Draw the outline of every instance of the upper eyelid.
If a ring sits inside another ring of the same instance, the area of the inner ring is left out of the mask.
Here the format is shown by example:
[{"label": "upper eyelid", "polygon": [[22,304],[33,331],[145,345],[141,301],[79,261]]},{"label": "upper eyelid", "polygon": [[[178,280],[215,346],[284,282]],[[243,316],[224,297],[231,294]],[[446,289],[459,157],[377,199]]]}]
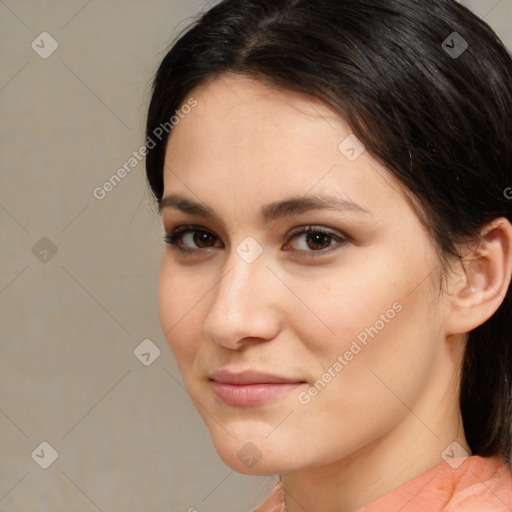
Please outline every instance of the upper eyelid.
[{"label": "upper eyelid", "polygon": [[322,226],[314,224],[305,224],[292,229],[288,234],[288,236],[292,236],[296,234],[303,234],[309,232],[320,232],[337,236],[344,238],[348,238],[347,236],[335,229]]},{"label": "upper eyelid", "polygon": [[[296,234],[302,234],[309,231],[316,232],[314,231],[324,232],[345,238],[349,238],[348,236],[336,229],[314,224],[304,224],[294,228],[289,231],[288,236],[292,236]],[[201,231],[209,233],[219,238],[220,238],[213,230],[199,225],[180,225],[164,232],[168,235],[172,235],[187,232]]]},{"label": "upper eyelid", "polygon": [[[288,231],[286,245],[297,235],[319,232],[323,233],[337,239],[337,243],[341,243],[344,241],[349,241],[351,238],[344,233],[332,228],[314,224],[306,224],[298,226]],[[205,232],[210,234],[217,238],[217,240],[221,240],[223,247],[224,243],[222,240],[214,231],[199,225],[180,225],[166,232],[166,237],[172,237],[195,232]],[[201,248],[190,248],[182,250],[199,251],[206,250]],[[321,251],[305,251],[308,252],[323,252]]]}]

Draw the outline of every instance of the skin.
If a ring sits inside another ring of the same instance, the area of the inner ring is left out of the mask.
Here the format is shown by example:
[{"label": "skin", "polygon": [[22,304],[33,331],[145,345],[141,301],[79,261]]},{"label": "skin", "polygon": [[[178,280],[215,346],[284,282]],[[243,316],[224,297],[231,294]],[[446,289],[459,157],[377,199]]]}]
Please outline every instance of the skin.
[{"label": "skin", "polygon": [[[195,224],[211,234],[201,246],[188,233],[180,241],[193,251],[185,254],[170,244],[164,247],[159,284],[159,312],[162,329],[175,356],[186,385],[223,461],[236,471],[249,474],[282,474],[288,511],[349,512],[371,502],[444,460],[441,453],[454,441],[471,454],[464,435],[458,403],[458,371],[468,331],[489,317],[500,304],[500,293],[510,280],[510,264],[494,264],[511,238],[510,224],[498,224],[489,246],[490,256],[473,274],[482,277],[488,267],[494,269],[491,280],[475,280],[474,294],[467,292],[469,273],[454,272],[447,292],[440,290],[441,266],[438,253],[392,175],[366,151],[352,162],[337,147],[351,132],[345,122],[320,100],[300,93],[279,91],[242,76],[224,75],[190,92],[199,104],[172,130],[167,149],[164,176],[164,195],[177,194],[210,206],[219,218],[187,213],[171,207],[161,210],[164,229],[169,233],[179,225]],[[245,407],[229,406],[217,398],[208,379],[209,373],[224,367],[234,371],[253,369],[305,382],[300,387],[269,403]],[[369,211],[314,209],[266,223],[257,216],[261,205],[308,193],[327,194],[353,201]],[[354,339],[398,302],[402,309],[305,405],[299,402],[297,393],[307,391],[350,347]],[[290,240],[292,228],[313,225],[350,238],[342,244],[328,237],[321,239],[320,251],[303,233]],[[235,250],[250,235],[263,250],[253,263],[247,263]],[[258,462],[249,468],[236,454],[248,441]],[[497,293],[485,288],[490,283]]]}]

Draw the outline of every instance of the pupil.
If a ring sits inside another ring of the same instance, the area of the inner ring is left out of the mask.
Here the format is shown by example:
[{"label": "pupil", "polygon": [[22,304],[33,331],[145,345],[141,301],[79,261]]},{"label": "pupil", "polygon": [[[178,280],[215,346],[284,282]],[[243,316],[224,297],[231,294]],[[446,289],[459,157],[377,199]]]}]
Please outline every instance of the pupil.
[{"label": "pupil", "polygon": [[205,232],[196,232],[194,235],[194,243],[199,246],[202,246],[202,244],[208,244],[209,240],[210,234]]},{"label": "pupil", "polygon": [[[308,234],[307,239],[308,244],[310,244],[310,248],[314,248],[318,249],[319,248],[321,249],[322,247],[318,247],[318,245],[323,246],[328,245],[328,241],[325,240],[329,238],[329,235],[327,235],[323,233],[316,233],[314,234]],[[316,247],[311,247],[311,245],[315,246]]]}]

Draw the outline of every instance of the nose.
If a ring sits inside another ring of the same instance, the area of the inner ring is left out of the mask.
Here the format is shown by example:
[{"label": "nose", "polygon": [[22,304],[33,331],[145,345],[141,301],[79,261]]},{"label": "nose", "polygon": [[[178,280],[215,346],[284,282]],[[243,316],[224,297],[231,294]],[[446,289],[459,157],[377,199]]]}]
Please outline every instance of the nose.
[{"label": "nose", "polygon": [[216,287],[212,291],[213,301],[205,319],[204,330],[205,335],[219,345],[234,350],[239,349],[251,341],[267,341],[276,337],[280,328],[279,307],[278,300],[283,291],[279,289],[280,282],[267,266],[265,260],[262,255],[254,262],[248,263],[234,252],[226,262],[223,273]]}]

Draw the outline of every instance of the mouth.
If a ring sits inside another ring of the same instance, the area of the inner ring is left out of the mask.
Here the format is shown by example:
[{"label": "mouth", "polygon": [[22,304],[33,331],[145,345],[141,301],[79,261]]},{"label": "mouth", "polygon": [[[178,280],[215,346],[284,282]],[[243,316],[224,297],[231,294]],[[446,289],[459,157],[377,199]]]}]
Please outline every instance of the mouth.
[{"label": "mouth", "polygon": [[227,405],[242,407],[259,405],[276,400],[286,394],[300,386],[307,383],[303,380],[279,376],[250,370],[246,370],[241,372],[232,372],[225,370],[221,370],[210,374],[209,381],[213,390],[218,398]]}]

